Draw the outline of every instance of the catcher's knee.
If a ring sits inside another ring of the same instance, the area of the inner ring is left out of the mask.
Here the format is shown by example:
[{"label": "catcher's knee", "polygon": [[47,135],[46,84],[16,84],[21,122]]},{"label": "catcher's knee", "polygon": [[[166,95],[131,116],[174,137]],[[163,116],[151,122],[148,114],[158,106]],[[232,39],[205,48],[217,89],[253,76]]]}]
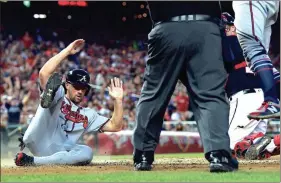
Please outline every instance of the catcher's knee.
[{"label": "catcher's knee", "polygon": [[252,144],[253,143],[249,140],[243,140],[241,141],[236,143],[234,148],[234,152],[233,152],[237,158],[243,159],[245,156],[245,154],[247,150]]},{"label": "catcher's knee", "polygon": [[245,156],[245,154],[248,148],[252,145],[253,145],[255,140],[260,138],[264,136],[265,135],[261,132],[257,133],[255,133],[245,137],[244,138],[242,141],[236,143],[234,147],[234,152],[236,157],[239,158],[243,159]]},{"label": "catcher's knee", "polygon": [[87,153],[85,158],[86,160],[86,162],[91,162],[93,158],[93,150],[89,147],[87,147]]}]

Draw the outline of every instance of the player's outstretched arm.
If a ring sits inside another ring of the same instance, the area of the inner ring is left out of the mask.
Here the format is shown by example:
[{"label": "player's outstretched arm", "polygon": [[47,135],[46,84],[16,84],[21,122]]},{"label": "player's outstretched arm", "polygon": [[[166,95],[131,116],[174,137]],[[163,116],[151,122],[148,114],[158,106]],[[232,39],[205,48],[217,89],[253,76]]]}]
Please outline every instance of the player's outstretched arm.
[{"label": "player's outstretched arm", "polygon": [[76,40],[70,44],[64,49],[61,52],[54,56],[46,62],[39,72],[39,75],[40,85],[43,90],[45,90],[45,87],[49,77],[51,76],[58,67],[60,64],[67,56],[75,54],[81,50],[83,48],[84,44],[85,41],[83,39],[80,39]]},{"label": "player's outstretched arm", "polygon": [[123,86],[122,81],[118,78],[115,77],[114,79],[111,79],[111,84],[108,88],[110,96],[114,99],[114,111],[112,116],[110,120],[102,127],[102,131],[106,132],[114,132],[119,131],[122,129],[123,123]]}]

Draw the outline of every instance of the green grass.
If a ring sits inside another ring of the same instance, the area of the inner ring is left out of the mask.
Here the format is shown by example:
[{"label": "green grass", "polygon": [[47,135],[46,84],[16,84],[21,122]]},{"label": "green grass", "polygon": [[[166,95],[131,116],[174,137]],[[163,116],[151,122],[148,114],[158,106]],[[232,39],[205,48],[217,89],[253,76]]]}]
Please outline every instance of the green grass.
[{"label": "green grass", "polygon": [[80,182],[84,181],[94,182],[98,181],[105,182],[150,182],[154,181],[161,182],[170,182],[174,181],[179,182],[184,182],[193,181],[202,182],[206,181],[211,182],[249,182],[280,182],[280,174],[279,170],[272,172],[273,171],[260,172],[240,171],[232,173],[228,173],[212,174],[208,172],[188,171],[178,171],[174,172],[168,171],[156,172],[158,171],[146,172],[123,172],[105,173],[81,174],[77,175],[73,174],[72,175],[58,174],[47,174],[49,175],[41,174],[33,175],[11,176],[1,176],[1,181],[4,182],[40,182],[45,182],[58,181],[62,182],[67,181],[75,182],[79,181]]},{"label": "green grass", "polygon": [[[272,167],[267,170],[266,165],[263,166],[264,170],[260,168],[256,170],[253,168],[241,168],[238,172],[228,173],[213,174],[208,171],[208,164],[206,167],[201,169],[189,169],[167,170],[163,171],[157,170],[149,172],[136,172],[132,170],[125,171],[124,169],[116,171],[110,169],[107,171],[103,169],[101,170],[103,171],[95,170],[91,174],[90,171],[85,171],[85,173],[78,173],[72,174],[65,169],[65,173],[55,173],[39,172],[27,174],[23,175],[24,173],[19,174],[1,175],[1,182],[59,182],[67,182],[65,181],[74,182],[191,182],[189,181],[196,182],[280,182],[280,168],[273,169]],[[167,158],[202,158],[204,157],[203,153],[187,153],[185,154],[156,154],[156,159]],[[132,155],[121,155],[117,156],[95,156],[94,159],[99,160],[132,160]]]},{"label": "green grass", "polygon": [[[165,158],[204,158],[204,154],[202,153],[174,153],[169,154],[156,154],[155,157],[156,159]],[[102,156],[101,155],[93,157],[98,160],[105,160],[109,159],[114,160],[131,160],[133,156],[131,155],[116,155],[112,156],[108,155]]]}]

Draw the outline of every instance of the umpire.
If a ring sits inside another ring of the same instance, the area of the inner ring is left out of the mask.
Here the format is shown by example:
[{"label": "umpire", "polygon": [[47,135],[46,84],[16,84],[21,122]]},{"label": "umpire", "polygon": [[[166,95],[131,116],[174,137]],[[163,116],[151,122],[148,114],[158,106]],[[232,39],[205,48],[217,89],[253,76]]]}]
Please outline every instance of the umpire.
[{"label": "umpire", "polygon": [[205,157],[210,163],[210,172],[230,172],[238,169],[238,162],[231,158],[230,141],[228,134],[228,127],[229,105],[225,94],[224,85],[226,83],[227,75],[223,64],[221,38],[219,27],[213,20],[221,17],[220,5],[218,1],[190,1],[169,1],[165,2],[149,1],[150,16],[154,27],[148,35],[148,52],[149,58],[147,62],[144,77],[144,82],[136,111],[136,118],[137,124],[133,135],[134,153],[134,166],[135,170],[151,170],[154,159],[154,153],[158,143],[163,122],[163,117],[167,106],[179,78],[186,87],[189,95],[195,118],[197,122],[201,138],[204,148]]}]

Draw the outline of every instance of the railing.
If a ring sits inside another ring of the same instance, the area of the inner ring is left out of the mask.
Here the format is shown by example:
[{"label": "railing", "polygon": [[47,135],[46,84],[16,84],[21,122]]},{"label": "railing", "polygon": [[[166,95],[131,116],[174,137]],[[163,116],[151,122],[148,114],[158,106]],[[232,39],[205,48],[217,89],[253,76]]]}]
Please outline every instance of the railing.
[{"label": "railing", "polygon": [[[196,121],[164,121],[163,123],[163,127],[164,129],[166,124],[174,125],[174,126],[180,123],[184,126],[184,130],[189,130],[191,129],[187,127],[190,126],[194,129],[193,130],[198,132],[197,124]],[[268,126],[274,126],[278,129],[274,131],[269,132],[267,133],[273,135],[275,134],[279,134],[280,132],[280,120],[269,120],[269,122]],[[132,130],[135,126],[135,121],[129,121],[128,124],[128,128]],[[101,86],[97,85],[91,85],[93,89],[101,90],[102,88]],[[140,95],[135,94],[131,94],[131,96],[138,98],[140,98]],[[105,87],[105,91],[108,91],[107,87],[106,89]]]},{"label": "railing", "polygon": [[[180,123],[183,127],[181,133],[185,134],[188,133],[198,133],[198,129],[196,121],[164,121],[163,124],[163,129],[166,129],[166,126],[173,126],[173,130],[163,130],[164,134],[169,133],[173,133],[176,131],[175,128]],[[12,139],[13,136],[14,137],[20,133],[18,132],[24,132],[27,128],[32,118],[30,116],[26,118],[26,123],[24,124],[8,124],[6,134],[1,133],[1,137],[4,135],[9,139]],[[271,136],[275,135],[280,133],[280,120],[270,120],[268,124],[268,129],[267,134]],[[135,127],[136,123],[135,121],[129,121],[128,124],[128,131],[132,131]],[[94,140],[93,144],[97,149],[98,147],[99,141],[97,137],[98,135],[97,133],[93,133],[96,138]],[[99,89],[102,87],[94,85],[94,88]],[[136,98],[139,95],[135,95]],[[14,139],[16,139],[17,138],[13,138]]]},{"label": "railing", "polygon": [[[163,128],[165,128],[165,125],[170,124],[175,126],[180,123],[184,126],[184,130],[182,131],[190,131],[190,126],[192,128],[192,132],[198,132],[197,124],[196,121],[164,121],[163,124]],[[268,127],[275,127],[276,130],[272,131],[268,131],[269,134],[276,134],[280,133],[280,120],[269,120],[268,125]],[[131,130],[135,127],[136,123],[135,121],[131,121],[127,123],[130,125],[128,125]],[[185,129],[189,129],[189,130],[185,130]]]},{"label": "railing", "polygon": [[[163,127],[164,129],[165,125],[173,125],[175,126],[180,123],[184,126],[184,129],[187,127],[191,127],[192,129],[189,128],[188,132],[198,132],[197,124],[196,121],[164,121],[163,123]],[[14,135],[18,132],[23,130],[27,128],[30,122],[30,119],[28,119],[27,123],[23,124],[16,124],[8,125],[7,127],[9,132],[8,133],[8,137],[10,137]],[[268,132],[272,134],[276,134],[280,133],[280,121],[278,120],[270,120],[268,126],[271,127],[275,127],[276,130]],[[136,122],[135,121],[132,121],[128,122],[128,128],[129,130],[133,130],[136,124]],[[187,131],[186,130],[182,130],[185,131]]]},{"label": "railing", "polygon": [[[196,121],[163,121],[163,127],[167,124],[173,125],[175,126],[180,123],[185,127],[189,127],[189,130],[179,131],[167,131],[169,130],[162,131],[161,136],[162,141],[164,142],[166,138],[166,136],[178,138],[184,138],[184,136],[192,137],[193,138],[197,137],[200,138],[199,135]],[[20,131],[24,132],[27,128],[30,122],[30,119],[28,119],[28,122],[24,124],[14,125],[10,125],[6,128],[8,128],[8,138],[11,139],[18,139],[16,138],[12,138],[13,136],[18,135]],[[133,121],[131,121],[129,126],[131,126],[129,129],[118,132],[113,133],[107,132],[104,133],[104,135],[115,136],[117,136],[129,138],[127,142],[131,141],[131,136],[136,123]],[[96,133],[90,133],[94,135],[94,140],[91,144],[87,144],[91,146],[92,146],[94,151],[97,152],[101,152],[105,148],[103,144],[104,139],[100,142],[102,134]],[[271,120],[268,125],[270,130],[270,127],[273,127],[274,131],[268,131],[268,135],[272,136],[280,133],[280,121],[278,120]],[[113,142],[118,144],[122,142],[111,139],[113,144]],[[124,152],[117,148],[114,149],[120,153]],[[83,143],[82,137],[79,143]],[[183,145],[187,147],[188,143]],[[201,148],[196,146],[197,150]],[[181,146],[181,143],[177,145]]]}]

